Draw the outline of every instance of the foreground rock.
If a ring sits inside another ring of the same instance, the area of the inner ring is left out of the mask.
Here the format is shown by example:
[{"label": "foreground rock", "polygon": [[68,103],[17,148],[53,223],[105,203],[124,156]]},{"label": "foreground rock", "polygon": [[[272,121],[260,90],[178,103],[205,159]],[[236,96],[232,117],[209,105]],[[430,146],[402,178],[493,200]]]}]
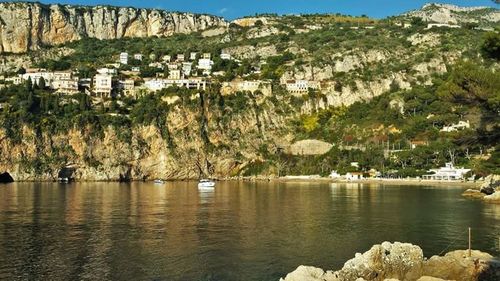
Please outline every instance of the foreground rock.
[{"label": "foreground rock", "polygon": [[450,252],[443,256],[434,256],[429,259],[425,259],[421,248],[413,244],[395,242],[395,243],[384,242],[380,245],[373,246],[370,250],[362,254],[357,253],[355,257],[344,264],[343,268],[337,271],[325,271],[321,269],[309,266],[300,266],[294,271],[288,274],[282,281],[360,281],[365,280],[369,281],[400,280],[436,281],[443,280],[461,280],[465,281],[478,280],[500,280],[500,262],[488,254],[478,251],[472,251],[471,257],[467,256],[467,251],[461,250]]},{"label": "foreground rock", "polygon": [[479,190],[475,189],[469,189],[465,191],[462,195],[466,197],[474,198],[478,198],[483,200],[489,203],[500,203],[500,175],[491,175],[485,178],[485,182],[481,186]]},{"label": "foreground rock", "polygon": [[499,192],[500,190],[500,175],[491,175],[487,177],[486,177],[485,181],[481,186],[479,191],[487,195],[490,195],[496,192]]}]

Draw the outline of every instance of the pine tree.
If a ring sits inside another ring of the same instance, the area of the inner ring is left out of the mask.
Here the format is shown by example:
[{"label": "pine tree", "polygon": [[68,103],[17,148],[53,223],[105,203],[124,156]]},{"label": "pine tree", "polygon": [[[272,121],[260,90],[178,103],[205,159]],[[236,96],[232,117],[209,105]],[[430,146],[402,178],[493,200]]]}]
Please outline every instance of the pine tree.
[{"label": "pine tree", "polygon": [[42,77],[41,76],[38,83],[38,87],[41,89],[45,89],[46,87],[46,83],[44,78]]},{"label": "pine tree", "polygon": [[32,77],[28,77],[28,78],[25,83],[26,90],[29,92],[31,92],[33,89],[33,84],[31,78]]}]

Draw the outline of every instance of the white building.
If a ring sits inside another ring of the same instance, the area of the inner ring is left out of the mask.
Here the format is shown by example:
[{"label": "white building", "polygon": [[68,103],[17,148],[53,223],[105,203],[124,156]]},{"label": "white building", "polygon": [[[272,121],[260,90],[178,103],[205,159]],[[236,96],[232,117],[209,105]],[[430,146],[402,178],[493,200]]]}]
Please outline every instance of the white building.
[{"label": "white building", "polygon": [[26,73],[22,75],[22,79],[26,81],[30,79],[31,80],[33,84],[39,84],[42,77],[45,81],[46,85],[50,83],[51,82],[53,78],[53,74],[52,72],[48,72],[44,69],[26,69]]},{"label": "white building", "polygon": [[211,59],[203,58],[198,60],[198,64],[197,68],[202,70],[211,71],[212,67],[214,63]]},{"label": "white building", "polygon": [[14,85],[20,85],[22,83],[23,79],[24,78],[16,76],[14,77],[9,77],[4,80],[7,82],[9,82],[13,84]]},{"label": "white building", "polygon": [[53,80],[50,84],[50,88],[57,90],[58,92],[69,93],[75,93],[79,92],[78,85],[78,78],[64,78],[60,79],[57,79]]},{"label": "white building", "polygon": [[168,62],[167,63],[171,61],[171,56],[169,55],[165,55],[162,57],[162,61],[164,62]]},{"label": "white building", "polygon": [[179,67],[180,66],[176,63],[169,63],[167,66],[167,67],[169,71],[178,69]]},{"label": "white building", "polygon": [[152,91],[156,91],[167,88],[175,86],[179,87],[183,87],[191,89],[201,89],[205,90],[207,85],[206,80],[200,78],[180,79],[161,79],[156,78],[148,80],[143,84],[146,88]]},{"label": "white building", "polygon": [[175,69],[177,70],[170,70],[168,74],[169,74],[168,78],[171,79],[172,79],[176,80],[181,79],[181,70]]},{"label": "white building", "polygon": [[92,79],[90,78],[82,78],[78,80],[79,87],[83,88],[90,89],[90,88],[92,84]]},{"label": "white building", "polygon": [[203,53],[202,58],[205,59],[210,60],[211,58],[211,53]]},{"label": "white building", "polygon": [[333,170],[329,176],[331,179],[339,179],[343,177],[341,175],[336,172],[338,171]]},{"label": "white building", "polygon": [[460,121],[456,124],[453,124],[449,126],[445,126],[439,131],[444,132],[455,132],[461,130],[468,129],[470,128],[470,124],[469,120],[465,121]]},{"label": "white building", "polygon": [[225,94],[231,94],[240,91],[248,91],[253,93],[259,89],[264,95],[272,95],[272,86],[270,81],[260,80],[234,80],[230,82],[223,82],[222,87],[222,92]]},{"label": "white building", "polygon": [[134,67],[132,67],[131,70],[133,72],[140,72],[140,67],[136,66]]},{"label": "white building", "polygon": [[94,92],[98,94],[110,96],[112,91],[112,78],[113,76],[109,74],[103,74],[99,73],[94,76]]},{"label": "white building", "polygon": [[162,69],[162,70],[164,69],[164,65],[162,63],[158,62],[153,62],[151,63],[147,66],[154,68]]},{"label": "white building", "polygon": [[137,54],[133,54],[135,55],[133,56],[135,60],[137,60],[142,61],[143,59],[143,55],[138,53]]},{"label": "white building", "polygon": [[26,80],[31,79],[32,83],[39,84],[43,78],[46,86],[52,89],[67,93],[73,93],[78,92],[78,77],[73,77],[73,73],[70,71],[63,71],[49,72],[44,69],[28,69],[27,72],[20,77],[22,80]]},{"label": "white building", "polygon": [[118,81],[118,86],[121,91],[122,89],[123,94],[127,96],[133,95],[134,93],[135,88],[135,84],[134,80],[130,79],[124,79],[126,80],[122,80]]},{"label": "white building", "polygon": [[346,180],[350,181],[355,180],[363,180],[364,178],[364,176],[362,172],[347,172],[345,176]]},{"label": "white building", "polygon": [[446,24],[440,23],[430,23],[427,25],[427,29],[432,29],[430,28],[436,27],[441,28],[439,27],[454,28],[461,28],[461,26],[459,25]]},{"label": "white building", "polygon": [[121,54],[120,52],[119,61],[122,64],[126,64],[124,65],[128,64],[128,53],[124,52],[122,52]]},{"label": "white building", "polygon": [[102,74],[116,75],[117,73],[117,69],[113,68],[99,68],[98,70],[97,68],[97,73]]},{"label": "white building", "polygon": [[179,62],[183,62],[185,59],[185,55],[183,54],[178,54],[177,57],[177,61]]},{"label": "white building", "polygon": [[185,76],[189,76],[191,74],[192,68],[192,63],[190,62],[184,62],[182,65],[182,71]]},{"label": "white building", "polygon": [[191,52],[190,55],[190,59],[191,61],[195,61],[197,56],[197,53],[195,52]]},{"label": "white building", "polygon": [[285,83],[285,87],[288,92],[293,93],[307,93],[310,88],[313,89],[320,89],[320,82],[316,81],[302,80],[287,80]]},{"label": "white building", "polygon": [[221,53],[220,58],[224,60],[231,60],[232,58],[230,54],[226,53]]},{"label": "white building", "polygon": [[428,172],[432,172],[435,174],[423,175],[423,179],[434,180],[463,180],[466,173],[467,174],[470,170],[471,172],[471,169],[459,168],[455,168],[453,164],[454,163],[446,163],[445,167],[441,167],[438,169],[432,169]]}]

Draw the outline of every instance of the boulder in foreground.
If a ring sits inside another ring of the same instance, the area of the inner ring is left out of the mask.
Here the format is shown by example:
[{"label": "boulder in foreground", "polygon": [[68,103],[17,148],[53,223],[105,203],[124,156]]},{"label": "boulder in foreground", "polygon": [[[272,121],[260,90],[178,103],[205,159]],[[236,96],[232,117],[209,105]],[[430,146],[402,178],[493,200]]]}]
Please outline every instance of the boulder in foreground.
[{"label": "boulder in foreground", "polygon": [[488,281],[500,280],[500,262],[488,254],[478,251],[472,251],[472,255],[468,258],[468,252],[464,250],[452,251],[443,256],[433,256],[428,260],[424,258],[422,249],[418,246],[407,243],[394,242],[394,243],[385,242],[379,245],[375,245],[368,251],[362,254],[357,253],[355,257],[344,264],[343,268],[337,271],[325,271],[321,269],[309,266],[300,266],[279,281],[376,281],[397,280],[420,281],[433,281],[450,280],[465,281],[484,280]]}]

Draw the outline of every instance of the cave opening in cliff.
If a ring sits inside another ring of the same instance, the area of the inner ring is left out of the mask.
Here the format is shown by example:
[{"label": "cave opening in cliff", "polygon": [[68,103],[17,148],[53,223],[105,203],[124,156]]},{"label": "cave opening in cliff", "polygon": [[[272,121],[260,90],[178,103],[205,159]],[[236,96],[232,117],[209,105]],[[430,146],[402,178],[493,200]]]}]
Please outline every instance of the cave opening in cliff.
[{"label": "cave opening in cliff", "polygon": [[14,182],[14,180],[12,176],[7,172],[5,172],[0,174],[0,183],[9,183]]},{"label": "cave opening in cliff", "polygon": [[73,179],[73,173],[75,172],[75,168],[69,167],[65,167],[60,170],[59,169],[58,175],[58,179],[64,181],[69,181]]}]

